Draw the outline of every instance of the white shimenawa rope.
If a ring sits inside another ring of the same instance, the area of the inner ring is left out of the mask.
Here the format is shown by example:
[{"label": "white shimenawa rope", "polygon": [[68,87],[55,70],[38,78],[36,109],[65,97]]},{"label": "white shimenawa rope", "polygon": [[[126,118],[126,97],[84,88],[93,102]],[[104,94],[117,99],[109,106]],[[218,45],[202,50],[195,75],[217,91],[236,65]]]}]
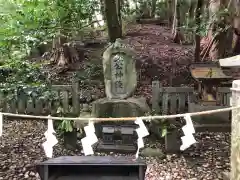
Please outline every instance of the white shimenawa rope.
[{"label": "white shimenawa rope", "polygon": [[[138,118],[145,120],[162,119],[170,119],[175,118],[184,117],[187,115],[192,116],[196,116],[210,114],[235,110],[240,108],[240,106],[233,106],[235,107],[224,108],[220,109],[212,110],[197,112],[180,114],[170,115],[151,116],[135,117],[130,117],[112,118],[95,118],[93,117],[89,118],[85,117],[83,118],[79,117],[75,118],[65,117],[51,117],[52,120],[67,120],[84,121],[88,120],[95,121],[112,121],[116,120],[121,121],[134,121]],[[26,118],[41,119],[49,119],[49,116],[42,116],[28,115],[22,114],[6,113],[2,112],[1,114],[5,116],[16,117]]]}]

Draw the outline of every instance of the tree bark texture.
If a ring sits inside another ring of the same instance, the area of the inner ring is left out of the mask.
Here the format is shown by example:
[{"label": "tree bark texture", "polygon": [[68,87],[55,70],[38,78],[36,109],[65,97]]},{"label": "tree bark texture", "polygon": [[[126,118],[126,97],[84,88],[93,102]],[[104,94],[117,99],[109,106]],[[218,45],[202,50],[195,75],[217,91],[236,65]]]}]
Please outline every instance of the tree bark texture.
[{"label": "tree bark texture", "polygon": [[174,7],[174,16],[172,29],[173,41],[176,43],[181,44],[183,41],[184,40],[183,35],[182,35],[179,27],[181,26],[180,17],[180,5],[179,0],[175,0],[174,5],[175,9]]},{"label": "tree bark texture", "polygon": [[168,21],[169,27],[173,25],[173,17],[174,11],[173,0],[167,0],[168,15]]},{"label": "tree bark texture", "polygon": [[233,36],[233,43],[232,41],[233,54],[236,55],[240,54],[240,1],[238,0],[232,0],[234,1],[233,4],[235,8],[234,18],[233,23],[233,31],[234,29]]},{"label": "tree bark texture", "polygon": [[209,6],[209,14],[211,25],[210,23],[208,34],[208,38],[210,41],[211,45],[209,51],[209,56],[211,60],[216,60],[224,57],[225,56],[226,44],[226,32],[223,32],[219,29],[221,28],[225,29],[224,28],[228,25],[224,23],[224,20],[219,21],[217,16],[220,10],[223,10],[224,7],[226,2],[222,0],[211,0]]},{"label": "tree bark texture", "polygon": [[200,62],[200,39],[201,41],[200,36],[200,29],[201,19],[200,17],[202,13],[203,4],[204,4],[203,0],[198,0],[197,4],[196,11],[195,19],[197,27],[196,29],[195,36],[195,62]]},{"label": "tree bark texture", "polygon": [[105,4],[105,13],[107,24],[108,30],[108,34],[110,42],[115,42],[116,39],[122,37],[122,30],[121,23],[119,21],[119,17],[117,11],[117,9],[116,0],[104,0]]}]

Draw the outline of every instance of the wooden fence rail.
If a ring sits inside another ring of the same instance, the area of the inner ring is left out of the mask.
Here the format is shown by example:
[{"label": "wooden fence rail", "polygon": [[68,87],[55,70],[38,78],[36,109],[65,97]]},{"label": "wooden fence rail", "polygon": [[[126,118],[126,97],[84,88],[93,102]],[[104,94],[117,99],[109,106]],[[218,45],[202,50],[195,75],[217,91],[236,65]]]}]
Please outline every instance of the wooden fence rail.
[{"label": "wooden fence rail", "polygon": [[80,110],[79,95],[79,87],[78,83],[74,83],[71,85],[54,85],[50,87],[50,89],[54,96],[54,98],[36,96],[28,95],[28,93],[21,91],[17,93],[17,96],[13,96],[13,98],[8,98],[7,96],[11,95],[10,91],[8,94],[0,93],[0,109],[5,112],[18,113],[24,113],[37,115],[42,114],[51,114],[53,115],[57,113],[58,108],[61,108],[63,111],[63,113],[75,115],[79,115]]},{"label": "wooden fence rail", "polygon": [[[153,81],[152,84],[152,110],[153,110],[158,114],[169,114],[184,113],[188,112],[189,108],[188,109],[189,104],[192,104],[194,99],[198,99],[194,96],[194,88],[192,87],[162,87],[160,82],[158,81]],[[226,87],[218,87],[217,92],[217,105],[219,108],[223,107],[230,106],[230,101],[231,93],[230,88]],[[206,108],[207,108],[211,106],[206,106]]]},{"label": "wooden fence rail", "polygon": [[[196,112],[217,109],[230,106],[230,101],[231,93],[230,88],[224,87],[218,87],[217,94],[217,105],[213,106],[214,105],[207,105],[203,106],[200,102],[193,102],[198,99],[194,95],[194,88],[190,87],[162,87],[160,81],[152,81],[152,110],[157,114],[163,115],[170,114],[182,113],[191,112]],[[223,112],[221,113],[192,117],[197,132],[209,131],[218,132],[230,131],[231,128],[230,123],[230,112]],[[180,145],[178,147],[178,130],[173,131],[168,133],[165,137],[165,147],[167,152],[178,152]],[[174,121],[171,122],[174,123]]]},{"label": "wooden fence rail", "polygon": [[162,87],[160,82],[158,81],[153,81],[152,84],[152,109],[155,113],[160,114],[173,114],[186,112],[187,110],[188,103],[192,101],[193,98],[194,88],[190,87]]}]

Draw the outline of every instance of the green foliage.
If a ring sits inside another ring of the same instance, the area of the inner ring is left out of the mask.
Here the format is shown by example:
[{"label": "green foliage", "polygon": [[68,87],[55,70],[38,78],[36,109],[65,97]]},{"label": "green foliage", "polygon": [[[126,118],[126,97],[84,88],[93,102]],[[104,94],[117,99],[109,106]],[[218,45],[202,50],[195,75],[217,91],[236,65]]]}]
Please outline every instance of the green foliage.
[{"label": "green foliage", "polygon": [[[65,132],[72,132],[74,129],[74,121],[68,120],[63,120],[65,119],[58,121],[57,122],[57,126],[58,128],[56,129],[60,130],[60,134],[64,133]],[[65,115],[62,108],[60,106],[57,111],[58,116],[60,116],[60,117]]]},{"label": "green foliage", "polygon": [[27,58],[32,50],[42,44],[46,44],[52,41],[54,37],[61,35],[66,36],[70,39],[75,34],[79,34],[81,28],[94,19],[95,13],[100,11],[100,5],[98,0],[17,0],[0,0],[0,24],[1,22],[0,31],[0,70],[1,90],[7,93],[17,94],[21,91],[23,91],[27,94],[37,96],[36,94],[45,93],[46,96],[50,96],[50,91],[48,88],[48,82],[39,65],[35,63],[29,62]]},{"label": "green foliage", "polygon": [[16,58],[12,59],[8,59],[2,62],[0,66],[0,91],[6,95],[4,96],[8,99],[15,99],[18,97],[19,93],[24,94],[27,96],[42,98],[46,99],[47,98],[49,99],[53,97],[53,95],[49,89],[48,87],[49,87],[45,74],[41,71],[41,69],[39,65],[35,63],[31,63],[19,58],[18,59],[16,55]]},{"label": "green foliage", "polygon": [[94,80],[99,79],[103,81],[103,73],[102,64],[93,64],[92,62],[90,63],[86,63],[84,70],[85,71],[80,71],[76,73],[75,78],[81,80],[79,81]]},{"label": "green foliage", "polygon": [[83,26],[89,23],[93,18],[95,12],[100,10],[99,1],[95,0],[25,0],[10,0],[6,1],[0,0],[0,21],[1,25],[0,30],[0,56],[6,56],[11,57],[12,52],[17,50],[23,52],[27,55],[31,49],[42,43],[46,43],[52,41],[53,37],[60,35],[71,37],[75,33]]},{"label": "green foliage", "polygon": [[63,132],[72,132],[73,130],[73,122],[69,120],[62,120],[60,124],[58,129],[62,131]]}]

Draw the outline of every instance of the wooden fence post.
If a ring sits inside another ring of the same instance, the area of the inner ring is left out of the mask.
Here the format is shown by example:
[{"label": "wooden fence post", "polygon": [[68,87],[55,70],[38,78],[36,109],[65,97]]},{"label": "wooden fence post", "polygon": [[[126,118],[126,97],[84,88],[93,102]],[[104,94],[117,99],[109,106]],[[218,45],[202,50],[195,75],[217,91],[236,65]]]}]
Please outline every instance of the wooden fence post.
[{"label": "wooden fence post", "polygon": [[80,111],[79,92],[79,83],[76,81],[75,81],[72,86],[72,96],[73,112],[74,114],[79,115]]},{"label": "wooden fence post", "polygon": [[[231,128],[232,126],[231,139],[231,168],[230,179],[233,180],[240,180],[240,138],[240,109],[234,109],[236,110],[232,110],[232,123]],[[240,104],[240,80],[234,80],[232,86],[233,87],[232,92],[232,106],[239,106]]]}]

